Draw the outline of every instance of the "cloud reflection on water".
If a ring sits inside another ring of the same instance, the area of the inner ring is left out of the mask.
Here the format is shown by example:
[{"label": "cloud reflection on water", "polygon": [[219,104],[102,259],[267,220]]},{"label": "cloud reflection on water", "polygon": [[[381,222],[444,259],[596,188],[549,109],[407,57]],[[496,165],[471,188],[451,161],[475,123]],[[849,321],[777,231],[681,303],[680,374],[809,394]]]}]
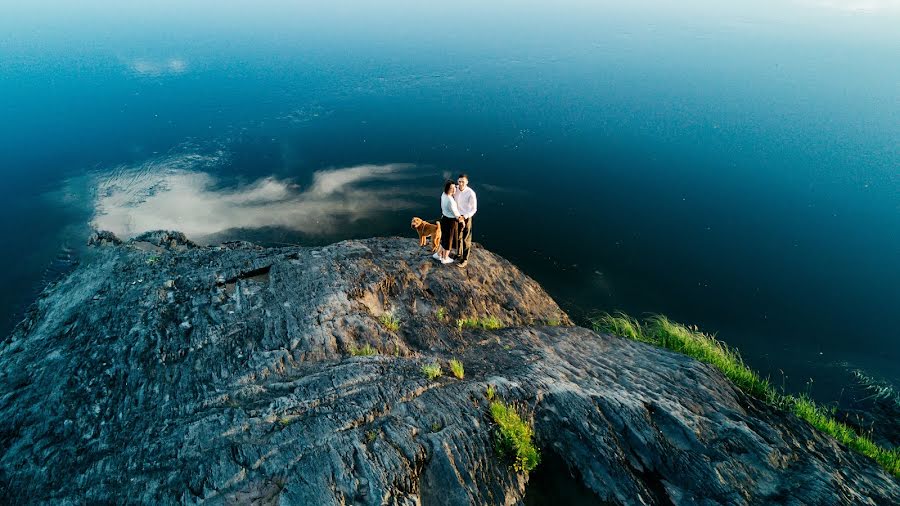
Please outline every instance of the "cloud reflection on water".
[{"label": "cloud reflection on water", "polygon": [[127,64],[130,71],[139,76],[152,77],[157,77],[169,75],[175,75],[185,73],[188,69],[187,61],[181,58],[171,58],[164,60],[134,59]]},{"label": "cloud reflection on water", "polygon": [[215,162],[213,158],[196,155],[180,155],[150,162],[138,167],[117,170],[96,182],[93,201],[94,215],[91,224],[94,228],[110,231],[123,238],[130,238],[148,230],[172,229],[181,231],[194,240],[201,242],[206,238],[233,229],[253,229],[265,227],[278,227],[309,234],[331,233],[341,224],[372,216],[380,212],[413,208],[416,204],[409,198],[417,193],[415,188],[398,187],[398,183],[415,175],[410,164],[365,165],[314,172],[311,184],[305,188],[289,180],[267,177],[248,184],[223,187],[217,177],[208,172],[183,168],[192,165],[201,166]]}]

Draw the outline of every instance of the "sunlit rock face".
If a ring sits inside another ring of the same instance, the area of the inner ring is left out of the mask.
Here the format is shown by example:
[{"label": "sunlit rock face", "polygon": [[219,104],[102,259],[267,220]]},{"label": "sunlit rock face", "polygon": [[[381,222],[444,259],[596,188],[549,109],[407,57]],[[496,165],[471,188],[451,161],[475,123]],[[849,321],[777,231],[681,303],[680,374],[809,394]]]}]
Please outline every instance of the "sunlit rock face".
[{"label": "sunlit rock face", "polygon": [[[96,234],[88,260],[44,292],[0,350],[0,494],[15,503],[62,503],[443,504],[515,504],[523,501],[528,477],[518,474],[495,452],[485,390],[492,385],[498,397],[532,413],[538,446],[562,461],[599,500],[620,504],[721,503],[891,504],[900,501],[900,485],[871,461],[851,452],[797,419],[745,397],[712,368],[665,350],[575,327],[542,288],[504,259],[477,247],[467,268],[438,265],[414,239],[387,238],[344,242],[320,248],[265,249],[245,242],[202,248],[176,232],[154,232],[120,243],[112,234]],[[425,379],[420,366],[453,358],[463,361],[466,377]],[[507,327],[496,331],[459,328],[460,317],[498,317]],[[374,356],[351,356],[350,350],[369,345],[379,352]],[[387,312],[401,321],[392,331],[379,320]]]}]

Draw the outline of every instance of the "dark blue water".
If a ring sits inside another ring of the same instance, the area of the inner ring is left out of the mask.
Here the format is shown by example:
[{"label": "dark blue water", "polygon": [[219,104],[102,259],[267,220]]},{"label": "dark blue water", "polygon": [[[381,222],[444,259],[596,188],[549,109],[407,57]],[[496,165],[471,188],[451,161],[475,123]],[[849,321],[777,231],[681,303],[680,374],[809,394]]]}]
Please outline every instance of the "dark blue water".
[{"label": "dark blue water", "polygon": [[0,205],[3,211],[2,330],[6,334],[41,287],[59,271],[59,252],[81,247],[91,225],[129,236],[151,228],[179,228],[201,243],[236,238],[269,243],[320,244],[352,237],[407,234],[410,216],[436,217],[441,179],[465,170],[481,200],[474,239],[510,259],[543,284],[576,319],[596,310],[663,313],[711,331],[743,351],[749,363],[791,389],[807,391],[824,400],[837,399],[854,368],[895,385],[900,381],[900,263],[900,8],[894,1],[808,1],[787,2],[482,2],[377,2],[310,5],[293,2],[166,2],[127,8],[112,2],[42,2],[0,7]]}]

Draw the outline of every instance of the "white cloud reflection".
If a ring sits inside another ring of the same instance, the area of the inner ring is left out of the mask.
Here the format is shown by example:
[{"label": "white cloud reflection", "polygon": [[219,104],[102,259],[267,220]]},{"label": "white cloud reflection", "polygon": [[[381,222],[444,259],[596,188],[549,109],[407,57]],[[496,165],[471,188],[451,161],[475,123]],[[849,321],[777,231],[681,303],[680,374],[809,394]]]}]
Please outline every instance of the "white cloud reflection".
[{"label": "white cloud reflection", "polygon": [[135,74],[140,76],[153,77],[182,74],[188,70],[188,63],[184,59],[178,58],[172,58],[165,60],[158,60],[136,59],[132,60],[128,64],[129,69]]},{"label": "white cloud reflection", "polygon": [[316,172],[310,185],[304,188],[290,181],[269,177],[246,184],[224,187],[216,177],[207,172],[185,168],[215,163],[215,159],[198,155],[179,155],[149,162],[139,167],[119,169],[95,182],[92,226],[97,229],[108,230],[125,240],[149,230],[162,229],[179,230],[198,243],[230,229],[245,228],[280,227],[309,234],[334,233],[341,224],[367,217],[379,212],[412,208],[416,205],[409,198],[417,189],[401,188],[396,184],[414,175],[409,164],[365,165]]}]

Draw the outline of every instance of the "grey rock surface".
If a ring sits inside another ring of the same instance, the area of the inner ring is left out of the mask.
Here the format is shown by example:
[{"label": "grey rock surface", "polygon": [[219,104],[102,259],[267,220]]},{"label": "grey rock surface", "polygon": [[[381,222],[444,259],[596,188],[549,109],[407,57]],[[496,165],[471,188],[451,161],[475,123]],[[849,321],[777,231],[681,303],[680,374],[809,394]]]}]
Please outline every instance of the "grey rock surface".
[{"label": "grey rock surface", "polygon": [[[621,504],[895,504],[900,502],[900,485],[873,462],[854,453],[789,414],[768,407],[742,394],[711,367],[665,350],[576,327],[540,286],[504,259],[477,247],[467,268],[438,265],[413,239],[385,238],[343,242],[325,247],[265,249],[245,242],[199,248],[178,233],[158,231],[121,244],[112,235],[96,235],[89,257],[71,274],[47,288],[14,332],[0,346],[0,496],[12,503],[92,504],[101,503],[186,504],[519,504],[529,477],[515,473],[494,450],[485,390],[491,384],[503,400],[516,403],[533,415],[537,440],[544,453],[554,452],[600,500]],[[465,364],[466,378],[425,379],[421,365],[456,357]],[[496,331],[458,328],[458,317],[498,316],[508,328]],[[375,356],[351,356],[349,350],[369,344],[380,352]],[[399,330],[390,330],[379,320],[386,312],[400,319]]]}]

